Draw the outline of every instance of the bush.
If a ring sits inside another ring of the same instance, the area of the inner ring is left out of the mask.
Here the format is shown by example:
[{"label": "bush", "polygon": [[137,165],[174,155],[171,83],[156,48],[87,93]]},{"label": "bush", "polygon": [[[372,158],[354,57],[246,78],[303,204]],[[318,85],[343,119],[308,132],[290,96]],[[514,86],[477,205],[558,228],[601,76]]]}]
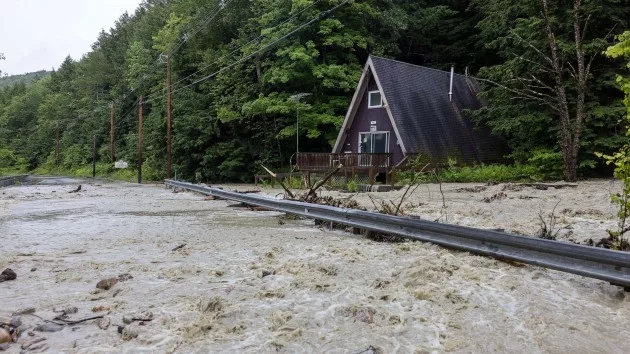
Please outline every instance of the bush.
[{"label": "bush", "polygon": [[532,156],[527,160],[528,164],[535,167],[539,176],[544,176],[544,179],[562,179],[564,174],[564,162],[562,154],[557,151],[546,149],[541,149],[532,151]]},{"label": "bush", "polygon": [[347,186],[347,190],[350,192],[358,192],[359,188],[358,183],[356,179],[352,179],[348,181]]},{"label": "bush", "polygon": [[17,162],[17,158],[14,151],[6,148],[0,148],[0,168],[3,168],[15,166]]},{"label": "bush", "polygon": [[[507,182],[536,181],[554,178],[542,173],[538,167],[530,165],[502,165],[494,164],[492,165],[462,166],[456,166],[452,165],[441,168],[438,171],[440,182]],[[432,174],[420,173],[410,170],[399,173],[399,179],[400,183],[407,184],[414,179],[416,183],[429,183],[436,182],[436,178]]]}]

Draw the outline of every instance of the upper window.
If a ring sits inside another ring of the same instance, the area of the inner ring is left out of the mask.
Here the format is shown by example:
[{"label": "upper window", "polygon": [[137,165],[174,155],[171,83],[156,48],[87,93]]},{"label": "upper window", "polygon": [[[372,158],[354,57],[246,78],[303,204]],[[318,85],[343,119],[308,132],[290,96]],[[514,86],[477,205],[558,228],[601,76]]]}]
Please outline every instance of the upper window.
[{"label": "upper window", "polygon": [[380,91],[376,90],[377,91],[369,91],[368,96],[368,108],[375,108],[382,107],[382,97]]}]

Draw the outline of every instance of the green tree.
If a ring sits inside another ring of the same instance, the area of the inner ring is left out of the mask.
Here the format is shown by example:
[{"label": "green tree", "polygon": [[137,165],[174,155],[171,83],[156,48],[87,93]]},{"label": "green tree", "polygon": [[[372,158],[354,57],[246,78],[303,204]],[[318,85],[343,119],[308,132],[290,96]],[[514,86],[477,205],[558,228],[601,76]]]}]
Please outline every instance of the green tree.
[{"label": "green tree", "polygon": [[620,1],[569,1],[527,0],[516,3],[508,0],[481,0],[474,2],[484,16],[477,25],[486,46],[497,51],[500,63],[482,69],[480,75],[489,85],[485,88],[490,108],[475,113],[478,119],[492,127],[494,131],[508,138],[514,149],[514,156],[521,161],[537,157],[530,152],[550,149],[563,158],[565,180],[576,181],[578,167],[593,166],[592,153],[602,148],[609,151],[620,143],[619,136],[613,136],[614,126],[619,118],[621,102],[611,89],[613,84],[611,76],[615,66],[600,55],[611,29],[627,26],[630,10]]}]

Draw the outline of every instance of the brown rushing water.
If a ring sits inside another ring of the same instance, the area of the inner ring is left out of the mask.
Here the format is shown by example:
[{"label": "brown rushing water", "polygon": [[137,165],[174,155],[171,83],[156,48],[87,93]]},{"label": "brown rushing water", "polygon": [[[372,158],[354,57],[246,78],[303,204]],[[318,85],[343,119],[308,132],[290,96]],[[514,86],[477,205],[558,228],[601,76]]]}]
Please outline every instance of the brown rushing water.
[{"label": "brown rushing water", "polygon": [[[480,352],[545,353],[630,353],[630,300],[620,289],[603,282],[529,266],[518,267],[494,260],[421,243],[383,244],[342,232],[321,230],[308,221],[288,220],[279,225],[277,212],[255,212],[227,206],[232,202],[208,201],[193,193],[173,193],[160,186],[56,179],[41,184],[0,189],[0,268],[11,267],[18,275],[18,280],[0,283],[0,317],[9,316],[18,309],[33,307],[39,316],[52,320],[55,308],[75,306],[80,310],[70,318],[77,319],[93,316],[93,307],[104,306],[113,326],[103,331],[92,321],[68,327],[57,333],[35,333],[45,338],[51,352],[84,353],[146,352],[151,353],[186,352],[262,353],[266,352],[359,353],[373,346],[383,353]],[[117,331],[124,315],[151,311],[154,321],[130,325],[139,335],[125,342]],[[97,292],[94,287],[99,280],[128,272],[134,278],[117,284],[108,291]],[[26,328],[42,323],[37,317],[21,316]],[[68,194],[79,182],[83,184],[83,192]],[[10,346],[8,353],[20,353],[19,343]],[[170,250],[181,244],[187,245],[178,251]],[[276,273],[261,277],[264,270]],[[25,333],[20,341],[30,339]]]}]

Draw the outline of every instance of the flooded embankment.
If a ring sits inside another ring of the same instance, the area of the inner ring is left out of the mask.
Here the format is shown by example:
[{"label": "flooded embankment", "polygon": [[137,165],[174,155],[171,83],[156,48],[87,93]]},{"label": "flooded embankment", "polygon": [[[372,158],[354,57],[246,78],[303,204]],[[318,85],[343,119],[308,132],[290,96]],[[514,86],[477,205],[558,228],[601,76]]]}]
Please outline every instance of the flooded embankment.
[{"label": "flooded embankment", "polygon": [[[73,180],[46,180],[36,185],[0,188],[0,269],[11,268],[17,273],[17,279],[0,283],[0,320],[30,307],[35,313],[20,315],[22,334],[18,342],[8,346],[7,353],[20,353],[27,340],[46,339],[23,350],[27,352],[106,353],[135,352],[158,353],[187,352],[262,353],[271,352],[340,353],[425,353],[438,352],[472,353],[485,352],[536,353],[630,353],[630,297],[618,288],[600,281],[529,266],[518,266],[418,242],[397,244],[377,243],[349,233],[319,229],[310,221],[279,219],[279,213],[254,211],[231,207],[228,201],[211,201],[192,193],[174,193],[160,186]],[[57,332],[34,331],[35,327],[55,317],[64,309],[72,309],[64,319],[79,320],[100,315],[105,318],[64,326]],[[96,283],[105,278],[120,279],[108,290],[96,289]],[[67,193],[82,184],[80,192]]]}]

